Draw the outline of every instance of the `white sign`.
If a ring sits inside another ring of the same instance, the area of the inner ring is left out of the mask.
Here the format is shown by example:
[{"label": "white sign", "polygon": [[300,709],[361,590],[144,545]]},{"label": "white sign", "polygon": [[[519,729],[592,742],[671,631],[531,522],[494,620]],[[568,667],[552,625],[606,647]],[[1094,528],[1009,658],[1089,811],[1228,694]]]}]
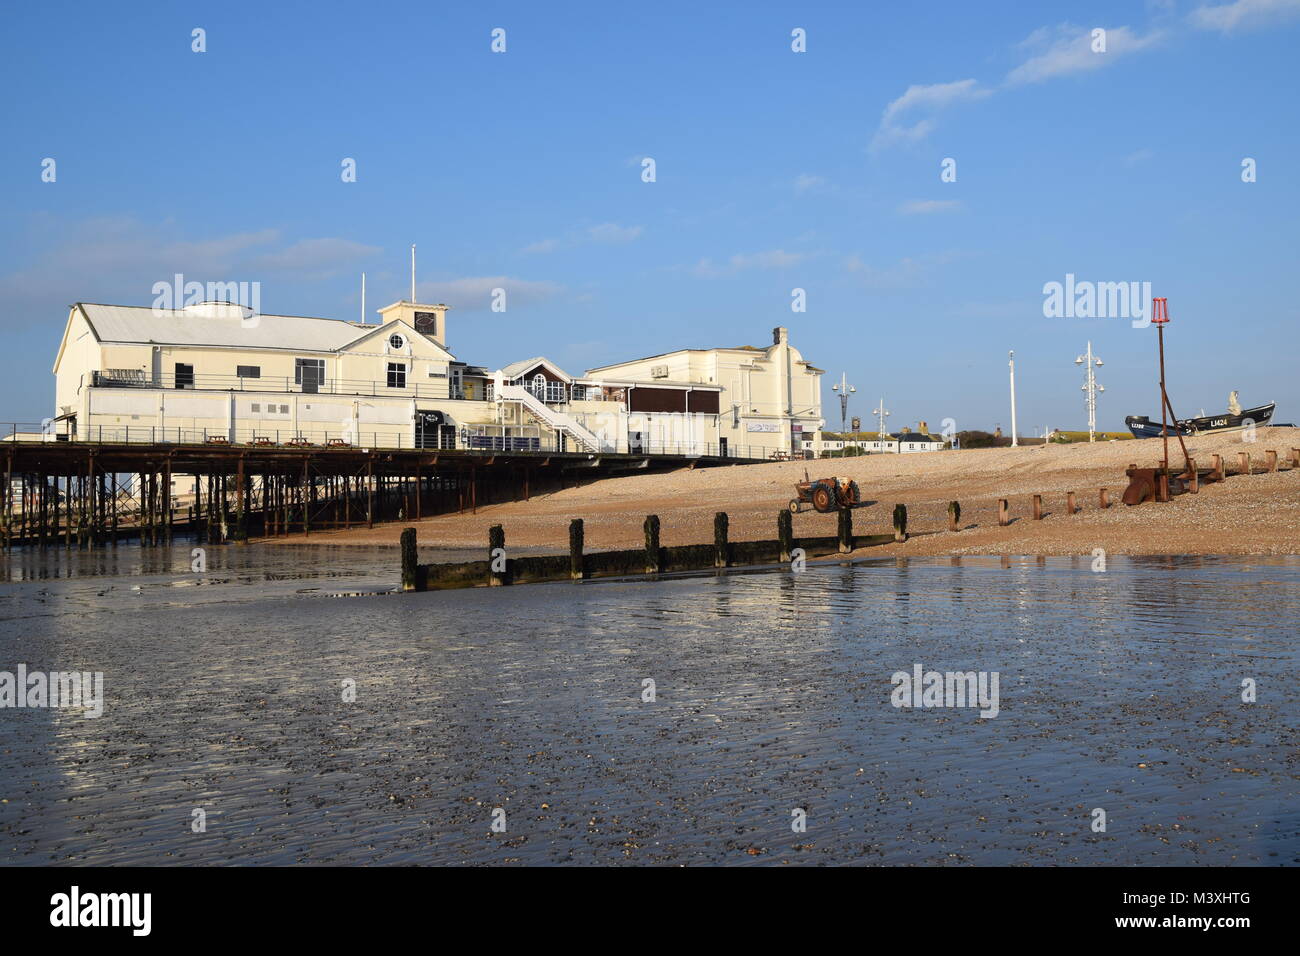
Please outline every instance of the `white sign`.
[{"label": "white sign", "polygon": [[780,425],[776,423],[748,422],[746,427],[748,432],[776,433],[780,431]]}]

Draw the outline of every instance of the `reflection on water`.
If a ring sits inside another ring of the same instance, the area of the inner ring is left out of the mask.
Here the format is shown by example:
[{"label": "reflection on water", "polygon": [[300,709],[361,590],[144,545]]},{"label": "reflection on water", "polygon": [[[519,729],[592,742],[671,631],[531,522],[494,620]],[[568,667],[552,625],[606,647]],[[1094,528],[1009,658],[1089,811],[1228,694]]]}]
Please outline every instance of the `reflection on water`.
[{"label": "reflection on water", "polygon": [[[98,721],[50,710],[0,710],[0,862],[159,863],[875,863],[1294,864],[1300,860],[1294,750],[1300,558],[1111,558],[1106,573],[1091,572],[1092,557],[917,559],[658,581],[544,585],[332,601],[303,600],[305,587],[392,586],[396,552],[304,549],[209,549],[209,584],[188,584],[188,545],[172,554],[79,555],[82,561],[118,561],[92,574],[77,566],[44,577],[28,566],[0,587],[0,668],[103,670],[107,705]],[[982,721],[970,709],[893,709],[890,675],[920,662],[926,669],[1000,672],[1001,714]],[[489,833],[492,808],[506,808],[507,832]],[[807,833],[791,833],[791,809],[807,809]],[[194,807],[208,811],[208,832],[189,831]],[[1241,702],[1242,679],[1257,682],[1258,703]],[[1093,808],[1107,810],[1107,832],[1090,831]],[[356,681],[356,703],[341,700],[342,681]],[[643,680],[654,680],[657,699],[643,702]]]}]

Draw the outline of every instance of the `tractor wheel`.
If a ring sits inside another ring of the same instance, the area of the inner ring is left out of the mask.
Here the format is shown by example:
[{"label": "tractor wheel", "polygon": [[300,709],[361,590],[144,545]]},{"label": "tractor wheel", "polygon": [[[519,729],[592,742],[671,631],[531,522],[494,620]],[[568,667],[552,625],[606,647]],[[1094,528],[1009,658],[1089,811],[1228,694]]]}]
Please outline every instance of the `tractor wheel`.
[{"label": "tractor wheel", "polygon": [[788,506],[789,510],[792,514],[798,514],[800,510],[800,501],[796,499],[791,499]]},{"label": "tractor wheel", "polygon": [[836,496],[832,488],[825,484],[820,484],[812,489],[811,497],[815,510],[822,513],[828,513],[834,511],[836,507]]}]

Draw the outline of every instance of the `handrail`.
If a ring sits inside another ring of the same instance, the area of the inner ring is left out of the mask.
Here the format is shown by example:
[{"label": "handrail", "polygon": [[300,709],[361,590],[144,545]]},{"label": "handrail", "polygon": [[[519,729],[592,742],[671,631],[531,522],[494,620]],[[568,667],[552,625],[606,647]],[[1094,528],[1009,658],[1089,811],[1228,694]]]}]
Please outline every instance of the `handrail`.
[{"label": "handrail", "polygon": [[160,389],[184,391],[235,391],[303,394],[393,396],[450,400],[486,401],[486,399],[466,399],[464,389],[454,391],[448,382],[419,383],[409,372],[405,377],[403,385],[388,385],[387,381],[343,379],[328,378],[315,384],[298,381],[294,376],[266,376],[250,377],[211,373],[141,375],[139,379],[111,376],[103,371],[94,371],[90,385],[97,388],[146,389]]},{"label": "handrail", "polygon": [[503,385],[500,390],[500,399],[510,401],[518,401],[533,414],[556,430],[569,433],[581,443],[587,445],[589,451],[597,452],[601,451],[601,443],[597,436],[570,416],[550,408],[527,389],[521,386]]}]

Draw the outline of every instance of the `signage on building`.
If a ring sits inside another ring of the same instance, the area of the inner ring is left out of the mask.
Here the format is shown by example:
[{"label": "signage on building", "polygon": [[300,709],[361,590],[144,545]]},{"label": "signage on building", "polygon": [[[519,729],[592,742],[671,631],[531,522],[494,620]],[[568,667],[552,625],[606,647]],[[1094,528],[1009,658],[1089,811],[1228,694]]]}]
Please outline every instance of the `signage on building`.
[{"label": "signage on building", "polygon": [[746,427],[748,432],[776,433],[780,431],[780,425],[777,423],[753,422],[748,422]]}]

